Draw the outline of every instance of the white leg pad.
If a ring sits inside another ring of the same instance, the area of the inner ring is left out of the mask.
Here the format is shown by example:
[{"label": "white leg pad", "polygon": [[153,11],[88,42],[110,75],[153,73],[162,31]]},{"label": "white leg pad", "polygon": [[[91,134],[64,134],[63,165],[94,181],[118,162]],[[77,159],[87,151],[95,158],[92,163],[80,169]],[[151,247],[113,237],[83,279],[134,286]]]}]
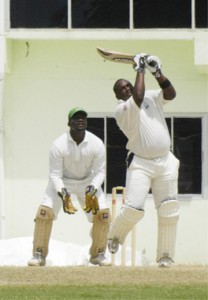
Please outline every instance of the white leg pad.
[{"label": "white leg pad", "polygon": [[108,240],[117,239],[120,245],[121,243],[121,246],[124,242],[126,237],[133,227],[136,224],[142,219],[144,215],[144,211],[143,210],[139,210],[129,207],[124,206],[121,210],[119,214],[116,218],[112,226],[108,235]]},{"label": "white leg pad", "polygon": [[158,209],[158,232],[157,253],[157,262],[163,257],[167,257],[171,258],[172,262],[174,260],[175,252],[176,232],[177,228],[177,224],[179,216],[179,202],[176,200],[169,200],[162,202],[162,203]]}]

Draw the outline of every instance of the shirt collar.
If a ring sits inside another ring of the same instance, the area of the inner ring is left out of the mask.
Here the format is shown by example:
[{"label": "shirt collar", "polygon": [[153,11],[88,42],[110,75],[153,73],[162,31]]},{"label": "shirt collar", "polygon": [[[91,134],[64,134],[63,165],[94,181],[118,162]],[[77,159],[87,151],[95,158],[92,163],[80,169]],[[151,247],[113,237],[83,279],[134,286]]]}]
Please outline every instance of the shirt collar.
[{"label": "shirt collar", "polygon": [[[89,131],[85,130],[85,136],[83,141],[81,142],[83,143],[87,143],[88,141],[88,132]],[[70,131],[67,132],[68,138],[68,140],[74,143],[75,143],[75,142],[71,136]]]},{"label": "shirt collar", "polygon": [[123,104],[121,103],[127,102],[121,99],[120,98],[117,102],[119,104]]},{"label": "shirt collar", "polygon": [[119,104],[125,103],[133,97],[131,96],[126,100],[118,99],[117,102]]}]

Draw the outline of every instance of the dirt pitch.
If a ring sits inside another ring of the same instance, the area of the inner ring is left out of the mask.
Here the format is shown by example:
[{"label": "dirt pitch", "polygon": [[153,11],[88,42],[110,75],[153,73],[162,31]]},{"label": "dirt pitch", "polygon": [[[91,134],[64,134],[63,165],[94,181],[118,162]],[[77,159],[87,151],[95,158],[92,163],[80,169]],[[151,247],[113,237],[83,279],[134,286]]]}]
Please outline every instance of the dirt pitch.
[{"label": "dirt pitch", "polygon": [[79,285],[83,284],[88,285],[101,284],[136,285],[141,285],[150,284],[155,285],[194,284],[199,284],[208,285],[208,266],[184,266],[176,266],[166,269],[159,268],[155,266],[151,267],[89,267],[85,266],[73,267],[0,267],[0,286],[34,285]]}]

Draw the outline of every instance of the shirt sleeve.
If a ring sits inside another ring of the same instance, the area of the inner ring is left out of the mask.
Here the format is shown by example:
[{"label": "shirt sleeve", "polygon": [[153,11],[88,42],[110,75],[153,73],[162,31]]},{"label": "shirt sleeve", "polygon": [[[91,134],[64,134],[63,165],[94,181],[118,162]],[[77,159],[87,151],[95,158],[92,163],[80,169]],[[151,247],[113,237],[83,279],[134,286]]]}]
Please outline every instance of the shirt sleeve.
[{"label": "shirt sleeve", "polygon": [[49,153],[49,176],[53,184],[55,189],[57,192],[61,192],[62,188],[64,188],[64,183],[62,179],[63,177],[63,157],[60,150],[59,150],[57,146],[53,145],[52,145],[50,150]]},{"label": "shirt sleeve", "polygon": [[160,90],[156,90],[155,93],[155,97],[162,106],[168,103],[170,103],[170,101],[169,100],[165,100],[163,96],[163,92],[162,89],[158,89]]},{"label": "shirt sleeve", "polygon": [[133,99],[133,97],[131,97],[126,101],[122,101],[122,103],[119,103],[115,111],[115,118],[119,127],[125,134],[127,137],[132,131],[136,123],[140,109],[136,104]]}]

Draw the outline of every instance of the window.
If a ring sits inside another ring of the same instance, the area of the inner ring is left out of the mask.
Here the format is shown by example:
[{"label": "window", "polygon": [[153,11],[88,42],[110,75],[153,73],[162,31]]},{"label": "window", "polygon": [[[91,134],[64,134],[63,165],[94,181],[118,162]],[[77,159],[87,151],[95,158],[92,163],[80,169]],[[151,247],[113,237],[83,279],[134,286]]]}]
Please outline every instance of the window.
[{"label": "window", "polygon": [[202,130],[201,125],[201,118],[174,118],[173,122],[174,126],[174,138],[173,151],[176,156],[180,161],[179,182],[179,193],[187,194],[201,194],[202,166],[202,160],[201,153],[202,155],[201,143],[202,145],[201,134]]},{"label": "window", "polygon": [[72,0],[72,27],[75,28],[129,28],[129,0],[104,0],[106,1],[100,0]]},{"label": "window", "polygon": [[178,0],[171,1],[163,0],[158,1],[146,0],[134,0],[134,22],[135,28],[191,28],[191,0],[182,0],[184,1]]},{"label": "window", "polygon": [[[195,14],[195,18],[196,28],[208,28],[207,4],[207,0],[177,0],[172,1],[162,0],[158,1],[146,0],[10,0],[10,14],[11,28],[72,28],[76,29],[81,28],[88,28],[92,29],[101,28],[116,28],[123,29],[133,27],[130,29],[137,28],[192,28],[192,14]],[[70,11],[70,17],[68,22],[68,7]],[[192,3],[195,3],[194,10]]]},{"label": "window", "polygon": [[68,16],[67,17],[68,5],[68,0],[14,0],[10,0],[10,12],[11,28],[67,28]]},{"label": "window", "polygon": [[[167,117],[166,120],[172,140],[172,150],[176,157],[180,160],[179,181],[178,187],[179,189],[179,194],[202,194],[202,189],[201,185],[202,179],[202,118],[189,118]],[[118,186],[125,186],[126,163],[125,159],[127,154],[126,146],[127,140],[118,127],[114,118],[107,117],[105,118],[88,118],[88,130],[96,134],[105,142],[107,155],[106,190],[107,193],[111,193],[113,187]]]},{"label": "window", "polygon": [[195,3],[195,8],[196,14],[195,12],[196,24],[196,28],[207,28],[208,26],[208,1],[206,0],[196,0]]},{"label": "window", "polygon": [[107,193],[111,193],[112,188],[116,186],[125,186],[126,165],[126,161],[127,151],[125,146],[127,142],[127,139],[120,129],[118,127],[114,118],[107,118],[107,179],[106,177],[107,183]]}]

